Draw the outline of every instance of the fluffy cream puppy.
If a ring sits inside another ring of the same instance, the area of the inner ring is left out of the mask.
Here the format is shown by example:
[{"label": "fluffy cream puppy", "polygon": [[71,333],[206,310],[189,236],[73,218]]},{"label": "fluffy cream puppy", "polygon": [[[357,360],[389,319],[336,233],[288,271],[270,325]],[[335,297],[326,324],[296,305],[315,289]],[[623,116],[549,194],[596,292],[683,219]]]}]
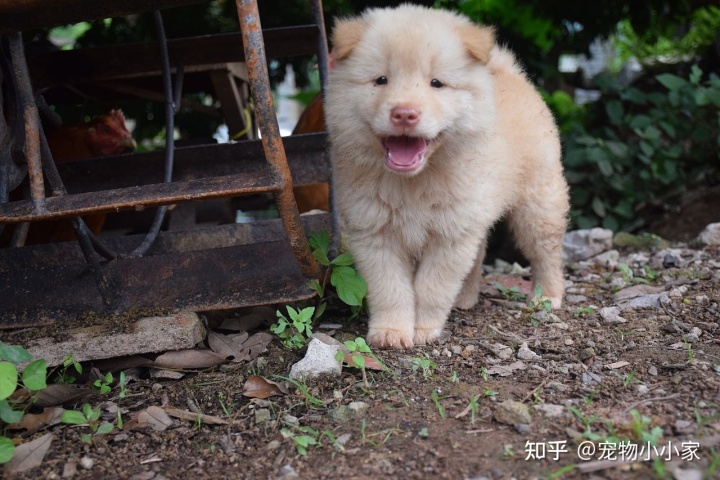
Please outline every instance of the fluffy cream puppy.
[{"label": "fluffy cream puppy", "polygon": [[337,20],[332,34],[334,63],[325,102],[336,188],[344,237],[368,286],[369,324],[368,343],[376,347],[407,348],[437,340],[453,306],[467,310],[477,304],[487,236],[495,221],[506,215],[519,247],[532,265],[534,284],[539,284],[554,307],[560,306],[564,290],[561,249],[568,208],[567,186],[562,173],[560,142],[552,115],[509,51],[495,45],[493,29],[477,26],[462,15],[407,4],[395,9],[372,9],[355,18]]}]

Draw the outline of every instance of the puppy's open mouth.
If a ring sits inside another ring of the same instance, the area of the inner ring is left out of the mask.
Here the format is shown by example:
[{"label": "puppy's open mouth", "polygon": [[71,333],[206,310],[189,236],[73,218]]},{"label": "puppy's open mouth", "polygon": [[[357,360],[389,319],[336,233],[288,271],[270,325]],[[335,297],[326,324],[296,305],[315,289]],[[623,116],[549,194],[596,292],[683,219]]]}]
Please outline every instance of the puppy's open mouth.
[{"label": "puppy's open mouth", "polygon": [[382,142],[385,150],[385,165],[392,170],[399,172],[412,172],[418,170],[423,164],[425,160],[425,154],[431,141],[419,137],[401,136],[393,136],[385,138]]}]

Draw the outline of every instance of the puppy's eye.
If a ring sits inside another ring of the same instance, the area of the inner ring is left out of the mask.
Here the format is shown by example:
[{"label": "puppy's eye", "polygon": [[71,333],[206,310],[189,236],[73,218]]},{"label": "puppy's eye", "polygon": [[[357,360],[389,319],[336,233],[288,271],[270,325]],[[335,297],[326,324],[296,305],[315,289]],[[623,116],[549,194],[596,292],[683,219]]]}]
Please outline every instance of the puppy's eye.
[{"label": "puppy's eye", "polygon": [[375,81],[375,85],[384,85],[388,83],[388,81],[387,77],[383,76],[379,76]]},{"label": "puppy's eye", "polygon": [[430,83],[431,87],[436,88],[441,88],[445,85],[442,82],[437,79],[432,79]]}]

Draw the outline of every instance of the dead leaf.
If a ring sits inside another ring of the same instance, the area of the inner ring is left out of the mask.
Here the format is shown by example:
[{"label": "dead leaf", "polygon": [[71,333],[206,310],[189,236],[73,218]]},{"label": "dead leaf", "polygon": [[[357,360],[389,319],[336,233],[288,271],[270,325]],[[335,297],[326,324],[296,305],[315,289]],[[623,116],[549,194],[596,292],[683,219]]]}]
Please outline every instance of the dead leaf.
[{"label": "dead leaf", "polygon": [[610,369],[618,369],[628,365],[630,365],[630,363],[626,361],[620,361],[609,364],[605,366]]},{"label": "dead leaf", "polygon": [[73,402],[77,402],[87,397],[92,395],[97,392],[90,389],[80,388],[74,385],[50,384],[44,389],[38,392],[36,405],[42,408],[60,405]]},{"label": "dead leaf", "polygon": [[271,322],[275,320],[275,312],[272,308],[266,307],[256,307],[247,315],[240,317],[225,319],[218,328],[223,330],[238,331],[250,331],[266,322]]},{"label": "dead leaf", "polygon": [[249,360],[253,360],[263,352],[264,352],[268,345],[273,340],[274,336],[268,333],[264,332],[260,332],[251,336],[248,340],[244,342],[243,347],[248,352]]},{"label": "dead leaf", "polygon": [[161,407],[151,406],[139,413],[137,418],[139,426],[149,426],[156,431],[163,431],[172,426],[173,422],[169,415]]},{"label": "dead leaf", "polygon": [[221,334],[211,331],[208,334],[208,343],[212,351],[226,358],[231,358],[234,363],[249,361],[249,355],[242,345],[248,338],[248,333],[244,332],[231,336]]},{"label": "dead leaf", "polygon": [[487,369],[487,373],[491,375],[507,376],[512,375],[515,370],[523,370],[528,367],[521,361],[517,361],[509,365],[496,365],[491,367]]},{"label": "dead leaf", "polygon": [[127,371],[134,368],[147,366],[153,364],[152,360],[146,357],[139,355],[127,355],[129,356],[116,357],[108,359],[100,360],[94,362],[94,366],[101,372],[114,372],[125,371],[127,376]]},{"label": "dead leaf", "polygon": [[169,351],[157,357],[152,365],[158,368],[179,369],[195,369],[208,368],[226,363],[226,358],[209,350],[189,349],[190,350]]},{"label": "dead leaf", "polygon": [[[372,357],[370,355],[361,355],[364,359],[365,361],[365,367],[366,369],[382,371],[386,370],[386,367],[378,362]],[[355,364],[352,357],[362,354],[354,353],[355,354],[346,353],[344,357],[344,361],[349,367],[358,368]]]},{"label": "dead leaf", "polygon": [[30,434],[37,432],[41,428],[54,425],[60,422],[60,417],[65,410],[60,407],[52,407],[48,408],[45,408],[42,413],[38,414],[26,413],[20,422],[10,425],[9,428],[14,430],[25,429]]},{"label": "dead leaf", "polygon": [[44,458],[54,438],[53,433],[48,433],[32,441],[20,445],[16,447],[14,456],[9,462],[5,464],[4,469],[5,473],[12,474],[22,472],[41,465]]},{"label": "dead leaf", "polygon": [[204,414],[200,414],[185,410],[183,410],[173,407],[165,407],[165,412],[170,416],[184,420],[195,421],[199,419],[202,423],[210,425],[228,425],[227,421],[219,417]]},{"label": "dead leaf", "polygon": [[250,398],[267,398],[271,396],[287,394],[287,390],[280,386],[278,383],[271,381],[259,376],[250,375],[243,386],[243,395]]},{"label": "dead leaf", "polygon": [[639,284],[620,290],[613,295],[612,299],[615,304],[628,301],[634,298],[646,295],[660,293],[666,290],[664,287],[657,287],[643,284]]}]

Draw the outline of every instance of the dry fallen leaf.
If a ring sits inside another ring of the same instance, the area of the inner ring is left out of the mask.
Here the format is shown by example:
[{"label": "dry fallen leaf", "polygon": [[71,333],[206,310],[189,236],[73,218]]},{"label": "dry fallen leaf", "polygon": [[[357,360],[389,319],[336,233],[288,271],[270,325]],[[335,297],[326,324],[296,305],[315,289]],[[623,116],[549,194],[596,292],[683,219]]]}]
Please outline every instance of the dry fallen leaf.
[{"label": "dry fallen leaf", "polygon": [[[386,368],[372,357],[368,355],[363,355],[365,362],[365,368],[372,370],[384,371]],[[353,356],[362,355],[354,352],[354,354],[346,353],[344,357],[344,362],[350,367],[357,368],[352,358]]]},{"label": "dry fallen leaf", "polygon": [[265,351],[270,342],[273,340],[274,336],[268,333],[264,332],[260,332],[251,336],[248,340],[244,342],[243,346],[248,352],[249,360],[253,360],[260,354]]},{"label": "dry fallen leaf", "polygon": [[250,375],[243,386],[243,395],[252,398],[267,398],[271,396],[287,394],[287,391],[277,383],[271,381],[259,376]]},{"label": "dry fallen leaf", "polygon": [[189,349],[189,350],[171,351],[164,353],[156,358],[153,366],[158,368],[179,369],[193,369],[208,368],[226,363],[228,359],[209,350]]},{"label": "dry fallen leaf", "polygon": [[244,349],[243,344],[248,338],[248,332],[243,332],[236,335],[229,336],[210,331],[208,334],[208,343],[212,351],[226,358],[231,358],[234,363],[248,361],[249,359],[248,352]]},{"label": "dry fallen leaf", "polygon": [[36,405],[42,408],[60,405],[72,402],[77,402],[97,392],[91,389],[81,388],[73,385],[51,384],[44,389],[38,392]]},{"label": "dry fallen leaf", "polygon": [[173,407],[165,407],[165,411],[169,416],[185,420],[196,421],[199,419],[203,424],[214,425],[228,425],[227,421],[219,417],[203,414],[195,413],[187,410],[183,410]]},{"label": "dry fallen leaf", "polygon": [[509,365],[496,365],[491,367],[487,369],[487,373],[491,375],[508,376],[512,374],[516,370],[523,370],[528,367],[521,361],[517,361]]},{"label": "dry fallen leaf", "polygon": [[20,445],[16,447],[14,456],[9,462],[5,464],[4,468],[5,474],[12,474],[22,472],[41,465],[44,458],[54,438],[53,433],[48,433],[32,441]]},{"label": "dry fallen leaf", "polygon": [[49,408],[45,408],[42,413],[38,414],[26,413],[20,422],[13,424],[8,427],[11,429],[25,429],[30,434],[35,432],[44,427],[54,425],[60,422],[60,417],[65,410],[60,407],[51,407]]},{"label": "dry fallen leaf", "polygon": [[173,422],[169,415],[162,408],[155,406],[151,406],[139,413],[137,418],[139,426],[149,426],[156,431],[163,431],[172,425]]}]

